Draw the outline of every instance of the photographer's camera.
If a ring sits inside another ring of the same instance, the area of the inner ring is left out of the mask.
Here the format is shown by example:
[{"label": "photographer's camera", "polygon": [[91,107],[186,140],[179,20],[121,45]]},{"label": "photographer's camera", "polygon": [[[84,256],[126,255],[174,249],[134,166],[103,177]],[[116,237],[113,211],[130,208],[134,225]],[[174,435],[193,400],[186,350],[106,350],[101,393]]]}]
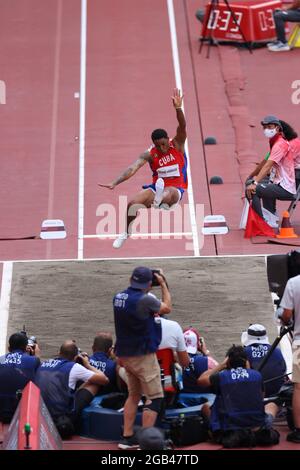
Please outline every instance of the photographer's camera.
[{"label": "photographer's camera", "polygon": [[152,287],[156,287],[161,285],[160,284],[156,276],[156,274],[162,277],[164,280],[168,288],[168,285],[165,277],[162,273],[160,269],[152,269]]}]

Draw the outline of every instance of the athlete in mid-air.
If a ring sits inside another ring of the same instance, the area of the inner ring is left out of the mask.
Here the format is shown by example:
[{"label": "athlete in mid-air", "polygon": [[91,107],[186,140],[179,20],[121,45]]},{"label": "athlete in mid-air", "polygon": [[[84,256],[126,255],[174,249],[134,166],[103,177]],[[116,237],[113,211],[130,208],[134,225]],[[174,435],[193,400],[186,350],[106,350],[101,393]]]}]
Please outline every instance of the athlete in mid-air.
[{"label": "athlete in mid-air", "polygon": [[186,122],[182,107],[183,97],[179,89],[175,89],[172,99],[178,122],[176,136],[171,140],[164,129],[157,129],[152,132],[151,136],[153,144],[148,150],[141,154],[137,160],[122,173],[119,177],[109,184],[99,184],[99,186],[108,188],[112,190],[119,184],[129,179],[145,164],[149,163],[152,173],[153,180],[151,184],[143,186],[143,190],[136,195],[128,204],[127,209],[127,219],[126,232],[120,234],[113,244],[113,248],[120,248],[131,234],[131,227],[133,222],[137,215],[137,211],[141,206],[168,209],[177,204],[181,199],[187,186],[186,159],[184,152],[184,148],[186,137]]}]

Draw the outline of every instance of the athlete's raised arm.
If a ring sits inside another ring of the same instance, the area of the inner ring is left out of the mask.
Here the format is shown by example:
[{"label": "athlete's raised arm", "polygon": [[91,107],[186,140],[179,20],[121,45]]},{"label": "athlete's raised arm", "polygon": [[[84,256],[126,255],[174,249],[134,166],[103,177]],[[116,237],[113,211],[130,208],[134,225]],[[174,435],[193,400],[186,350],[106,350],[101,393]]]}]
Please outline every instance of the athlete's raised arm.
[{"label": "athlete's raised arm", "polygon": [[135,162],[131,165],[116,179],[110,183],[106,184],[97,183],[101,187],[105,187],[109,189],[113,189],[119,184],[127,180],[133,176],[144,164],[150,161],[151,157],[151,155],[149,151],[147,151],[142,154],[139,157]]},{"label": "athlete's raised arm", "polygon": [[179,125],[178,124],[176,135],[174,139],[173,139],[180,149],[182,151],[184,151],[184,146],[187,135],[186,132],[186,122],[182,107],[183,103],[183,95],[181,95],[181,91],[180,90],[176,88],[172,97],[173,104],[176,111],[177,120]]}]

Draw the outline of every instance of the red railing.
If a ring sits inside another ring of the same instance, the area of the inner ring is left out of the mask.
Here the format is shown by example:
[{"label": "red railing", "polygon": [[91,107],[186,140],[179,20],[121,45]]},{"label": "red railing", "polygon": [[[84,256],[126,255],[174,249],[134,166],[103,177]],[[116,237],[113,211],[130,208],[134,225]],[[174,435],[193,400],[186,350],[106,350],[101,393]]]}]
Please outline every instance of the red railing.
[{"label": "red railing", "polygon": [[15,413],[9,428],[2,447],[7,450],[58,450],[62,449],[62,442],[51,417],[42,399],[39,388],[30,381],[23,391],[21,400]]}]

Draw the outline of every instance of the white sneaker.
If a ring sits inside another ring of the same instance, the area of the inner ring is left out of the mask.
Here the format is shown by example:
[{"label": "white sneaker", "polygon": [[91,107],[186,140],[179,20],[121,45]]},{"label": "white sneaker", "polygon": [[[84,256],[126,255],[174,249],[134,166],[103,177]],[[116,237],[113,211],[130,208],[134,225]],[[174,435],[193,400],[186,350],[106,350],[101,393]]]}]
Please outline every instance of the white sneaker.
[{"label": "white sneaker", "polygon": [[279,43],[281,41],[275,40],[271,42],[268,42],[266,45],[268,48],[273,46]]},{"label": "white sneaker", "polygon": [[278,222],[274,221],[269,221],[271,220],[267,221],[266,221],[268,225],[272,228],[276,228],[275,229],[279,227],[279,222],[277,221]]},{"label": "white sneaker", "polygon": [[274,214],[269,211],[263,207],[262,208],[263,216],[268,225],[273,228],[278,228],[279,224],[279,217],[276,213]]},{"label": "white sneaker", "polygon": [[268,49],[269,51],[274,52],[289,51],[290,49],[289,45],[287,43],[277,42],[279,43],[269,46]]},{"label": "white sneaker", "polygon": [[166,203],[161,203],[159,207],[160,209],[167,210],[167,211],[171,210],[171,207]]},{"label": "white sneaker", "polygon": [[155,187],[156,191],[154,200],[153,205],[154,208],[159,208],[163,198],[164,186],[164,181],[162,178],[158,178],[155,184]]},{"label": "white sneaker", "polygon": [[128,239],[129,235],[127,232],[123,232],[125,233],[120,234],[118,238],[113,242],[113,248],[117,249],[121,248],[127,239]]}]

